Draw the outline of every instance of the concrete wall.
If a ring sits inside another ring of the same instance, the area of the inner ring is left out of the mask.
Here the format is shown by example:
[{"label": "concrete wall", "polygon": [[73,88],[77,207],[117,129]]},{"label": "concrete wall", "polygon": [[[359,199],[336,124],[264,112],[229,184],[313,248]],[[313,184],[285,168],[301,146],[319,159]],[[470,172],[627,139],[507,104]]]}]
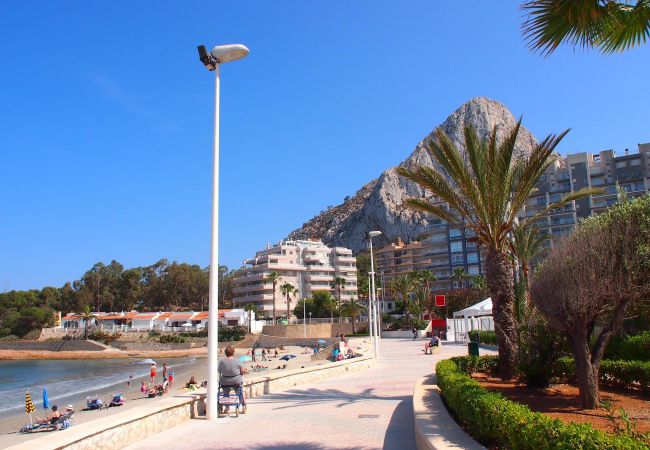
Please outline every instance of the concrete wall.
[{"label": "concrete wall", "polygon": [[[108,418],[94,420],[71,427],[63,432],[48,433],[44,436],[10,447],[6,450],[31,450],[41,448],[50,448],[59,450],[117,450],[195,417],[205,414],[204,393],[197,392],[196,395],[182,394],[162,399],[155,403],[122,412]],[[357,358],[300,369],[295,369],[247,379],[245,383],[246,395],[251,398],[265,394],[289,389],[298,385],[369,368],[375,362],[371,356],[363,356]]]},{"label": "concrete wall", "polygon": [[[320,323],[318,324],[306,324],[307,338],[323,338],[336,337],[342,334],[352,334],[352,327],[351,323],[334,324],[326,323]],[[291,338],[304,338],[305,329],[303,324],[298,324],[294,325],[265,325],[261,334],[272,336]]]}]

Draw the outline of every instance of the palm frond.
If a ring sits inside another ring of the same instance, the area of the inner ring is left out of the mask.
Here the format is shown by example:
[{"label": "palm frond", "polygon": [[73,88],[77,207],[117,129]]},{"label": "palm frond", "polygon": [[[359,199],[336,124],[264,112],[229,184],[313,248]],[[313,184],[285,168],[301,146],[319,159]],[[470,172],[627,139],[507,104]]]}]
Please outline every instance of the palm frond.
[{"label": "palm frond", "polygon": [[624,2],[608,0],[531,0],[523,3],[522,8],[526,17],[522,25],[522,31],[530,49],[546,56],[552,54],[561,44],[566,43],[577,48],[596,48],[605,54],[626,50],[645,43],[650,36],[650,0],[638,0],[634,6]]}]

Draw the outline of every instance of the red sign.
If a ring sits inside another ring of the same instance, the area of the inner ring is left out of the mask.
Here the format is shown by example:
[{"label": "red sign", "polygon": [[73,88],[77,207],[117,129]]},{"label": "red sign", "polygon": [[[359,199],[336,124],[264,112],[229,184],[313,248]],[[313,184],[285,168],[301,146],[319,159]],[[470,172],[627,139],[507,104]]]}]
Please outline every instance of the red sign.
[{"label": "red sign", "polygon": [[435,295],[435,306],[438,307],[444,307],[446,304],[446,300],[445,295]]}]

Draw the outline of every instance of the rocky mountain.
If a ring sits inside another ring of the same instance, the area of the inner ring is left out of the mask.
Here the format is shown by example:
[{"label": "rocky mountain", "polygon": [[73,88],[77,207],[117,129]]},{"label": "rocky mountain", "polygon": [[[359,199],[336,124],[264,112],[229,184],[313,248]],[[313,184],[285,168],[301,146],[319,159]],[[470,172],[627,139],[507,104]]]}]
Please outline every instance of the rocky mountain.
[{"label": "rocky mountain", "polygon": [[[327,210],[308,221],[300,228],[290,233],[288,239],[305,239],[315,237],[322,239],[327,245],[348,247],[356,253],[368,247],[365,233],[371,230],[379,230],[384,233],[381,239],[375,238],[374,242],[378,246],[382,246],[400,236],[406,241],[414,240],[425,231],[429,225],[431,218],[403,206],[404,201],[411,197],[421,197],[427,195],[418,185],[397,175],[395,168],[390,168],[365,185],[343,203]],[[480,136],[487,136],[495,125],[500,139],[515,126],[516,120],[506,106],[496,101],[483,97],[476,97],[464,104],[449,116],[439,128],[445,131],[460,149],[464,149],[463,138],[463,129],[466,123],[472,123]],[[399,165],[408,167],[417,164],[437,167],[422,144],[431,134],[421,141],[407,159]],[[522,126],[516,145],[518,154],[528,154],[536,143],[536,138]]]}]

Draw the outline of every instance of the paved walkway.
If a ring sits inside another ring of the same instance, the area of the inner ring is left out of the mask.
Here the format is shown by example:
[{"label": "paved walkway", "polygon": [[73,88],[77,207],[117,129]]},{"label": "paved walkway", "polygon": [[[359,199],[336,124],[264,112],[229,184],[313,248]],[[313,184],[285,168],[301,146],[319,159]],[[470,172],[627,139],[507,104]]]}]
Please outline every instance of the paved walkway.
[{"label": "paved walkway", "polygon": [[380,357],[373,368],[341,377],[298,386],[292,390],[266,395],[249,400],[248,413],[238,417],[221,418],[214,422],[197,419],[173,428],[128,447],[129,450],[153,449],[159,450],[185,448],[196,450],[205,449],[244,449],[249,450],[284,449],[290,450],[359,449],[393,449],[406,450],[415,448],[412,405],[413,389],[417,379],[433,371],[433,365],[439,360],[466,353],[466,346],[452,344],[443,346],[442,354],[425,356],[422,351],[424,341],[415,342],[403,339],[382,339]]}]

